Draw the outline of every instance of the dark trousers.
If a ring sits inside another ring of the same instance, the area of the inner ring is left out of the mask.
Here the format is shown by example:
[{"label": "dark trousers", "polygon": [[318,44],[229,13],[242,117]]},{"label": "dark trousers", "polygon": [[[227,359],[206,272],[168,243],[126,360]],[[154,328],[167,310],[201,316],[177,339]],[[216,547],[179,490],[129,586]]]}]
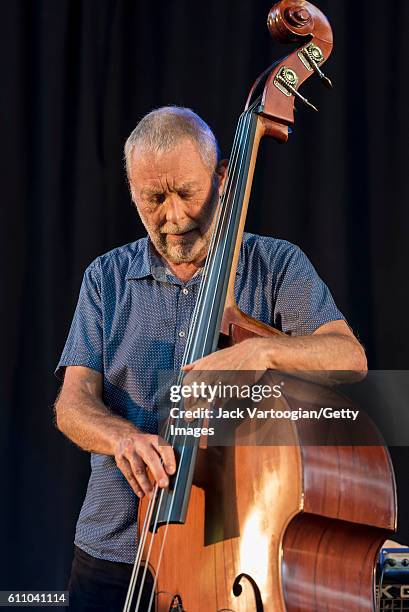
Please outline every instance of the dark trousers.
[{"label": "dark trousers", "polygon": [[[132,565],[125,563],[113,562],[94,558],[79,548],[75,547],[70,579],[68,588],[69,592],[69,610],[77,612],[122,612],[127,593],[132,571]],[[148,571],[144,592],[138,612],[148,612],[148,605],[150,597],[152,584],[152,576]],[[134,611],[139,590],[138,586],[135,590],[136,595],[131,610]]]}]

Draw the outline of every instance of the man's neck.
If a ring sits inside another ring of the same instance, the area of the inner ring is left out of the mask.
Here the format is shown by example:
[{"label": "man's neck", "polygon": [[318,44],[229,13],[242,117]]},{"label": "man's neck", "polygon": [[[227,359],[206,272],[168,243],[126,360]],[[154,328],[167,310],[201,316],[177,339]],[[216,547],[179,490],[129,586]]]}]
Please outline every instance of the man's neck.
[{"label": "man's neck", "polygon": [[167,269],[175,276],[180,279],[183,283],[187,283],[196,273],[200,269],[204,266],[206,257],[202,257],[196,261],[192,262],[185,262],[179,263],[171,262],[158,252],[152,241],[150,241],[150,245],[156,255]]},{"label": "man's neck", "polygon": [[172,273],[175,276],[185,283],[189,281],[199,269],[203,267],[203,262],[199,265],[195,263],[180,263],[178,264],[170,262],[162,258],[167,267]]}]

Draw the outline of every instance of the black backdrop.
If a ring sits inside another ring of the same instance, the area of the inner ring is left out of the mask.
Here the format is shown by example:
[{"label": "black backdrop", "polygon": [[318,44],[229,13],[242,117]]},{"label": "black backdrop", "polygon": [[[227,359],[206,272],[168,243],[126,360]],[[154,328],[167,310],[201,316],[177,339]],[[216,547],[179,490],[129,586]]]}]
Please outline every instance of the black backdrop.
[{"label": "black backdrop", "polygon": [[[131,207],[123,172],[122,145],[139,118],[153,107],[171,103],[192,107],[209,123],[219,137],[222,150],[228,156],[237,119],[252,81],[272,60],[285,52],[269,37],[265,23],[270,3],[266,0],[210,0],[205,4],[183,0],[147,2],[140,0],[14,0],[1,5],[1,42],[3,107],[1,232],[3,349],[1,353],[1,472],[2,480],[0,589],[62,589],[66,583],[74,525],[86,484],[89,459],[54,430],[51,407],[58,387],[52,374],[67,333],[84,268],[96,255],[141,236],[143,231]],[[297,114],[296,132],[285,147],[265,141],[260,152],[247,228],[254,232],[279,236],[299,244],[309,255],[367,349],[371,368],[409,369],[407,312],[408,180],[406,149],[408,140],[407,103],[407,31],[409,3],[378,0],[316,0],[333,24],[336,50],[325,68],[336,83],[332,94],[310,80],[303,90],[321,109],[319,116],[302,108]],[[400,539],[409,543],[409,525],[404,515],[408,502],[406,475],[407,449],[393,449],[401,501]]]}]

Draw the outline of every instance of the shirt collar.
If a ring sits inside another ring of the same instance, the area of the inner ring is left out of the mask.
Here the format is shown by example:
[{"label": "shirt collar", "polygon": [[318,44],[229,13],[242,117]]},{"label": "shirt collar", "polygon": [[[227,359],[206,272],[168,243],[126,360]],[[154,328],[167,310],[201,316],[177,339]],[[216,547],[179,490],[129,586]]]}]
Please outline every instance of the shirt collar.
[{"label": "shirt collar", "polygon": [[[153,277],[156,280],[162,282],[173,282],[178,284],[182,282],[174,276],[166,267],[163,262],[154,249],[150,237],[148,235],[139,242],[139,248],[130,265],[126,279],[131,280]],[[200,280],[201,273],[193,278]]]},{"label": "shirt collar", "polygon": [[127,280],[144,278],[152,275],[151,268],[150,253],[150,249],[148,243],[148,237],[144,237],[139,243],[137,252],[131,262],[126,278]]},{"label": "shirt collar", "polygon": [[[150,238],[147,236],[141,240],[139,248],[130,265],[126,278],[128,280],[145,278],[150,276],[160,281],[166,281],[170,277],[175,278],[171,273],[163,264],[161,260],[154,251]],[[241,248],[237,270],[237,275],[241,275],[243,270],[243,248]],[[200,281],[202,274],[201,269],[191,280]]]}]

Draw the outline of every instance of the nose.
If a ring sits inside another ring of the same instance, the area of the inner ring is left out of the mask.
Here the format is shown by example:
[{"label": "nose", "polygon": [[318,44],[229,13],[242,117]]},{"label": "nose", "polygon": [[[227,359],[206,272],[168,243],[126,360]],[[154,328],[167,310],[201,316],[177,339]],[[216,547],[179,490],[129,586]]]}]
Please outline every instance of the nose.
[{"label": "nose", "polygon": [[175,194],[171,194],[168,199],[166,211],[166,221],[175,225],[183,225],[187,218],[185,207],[183,200]]}]

